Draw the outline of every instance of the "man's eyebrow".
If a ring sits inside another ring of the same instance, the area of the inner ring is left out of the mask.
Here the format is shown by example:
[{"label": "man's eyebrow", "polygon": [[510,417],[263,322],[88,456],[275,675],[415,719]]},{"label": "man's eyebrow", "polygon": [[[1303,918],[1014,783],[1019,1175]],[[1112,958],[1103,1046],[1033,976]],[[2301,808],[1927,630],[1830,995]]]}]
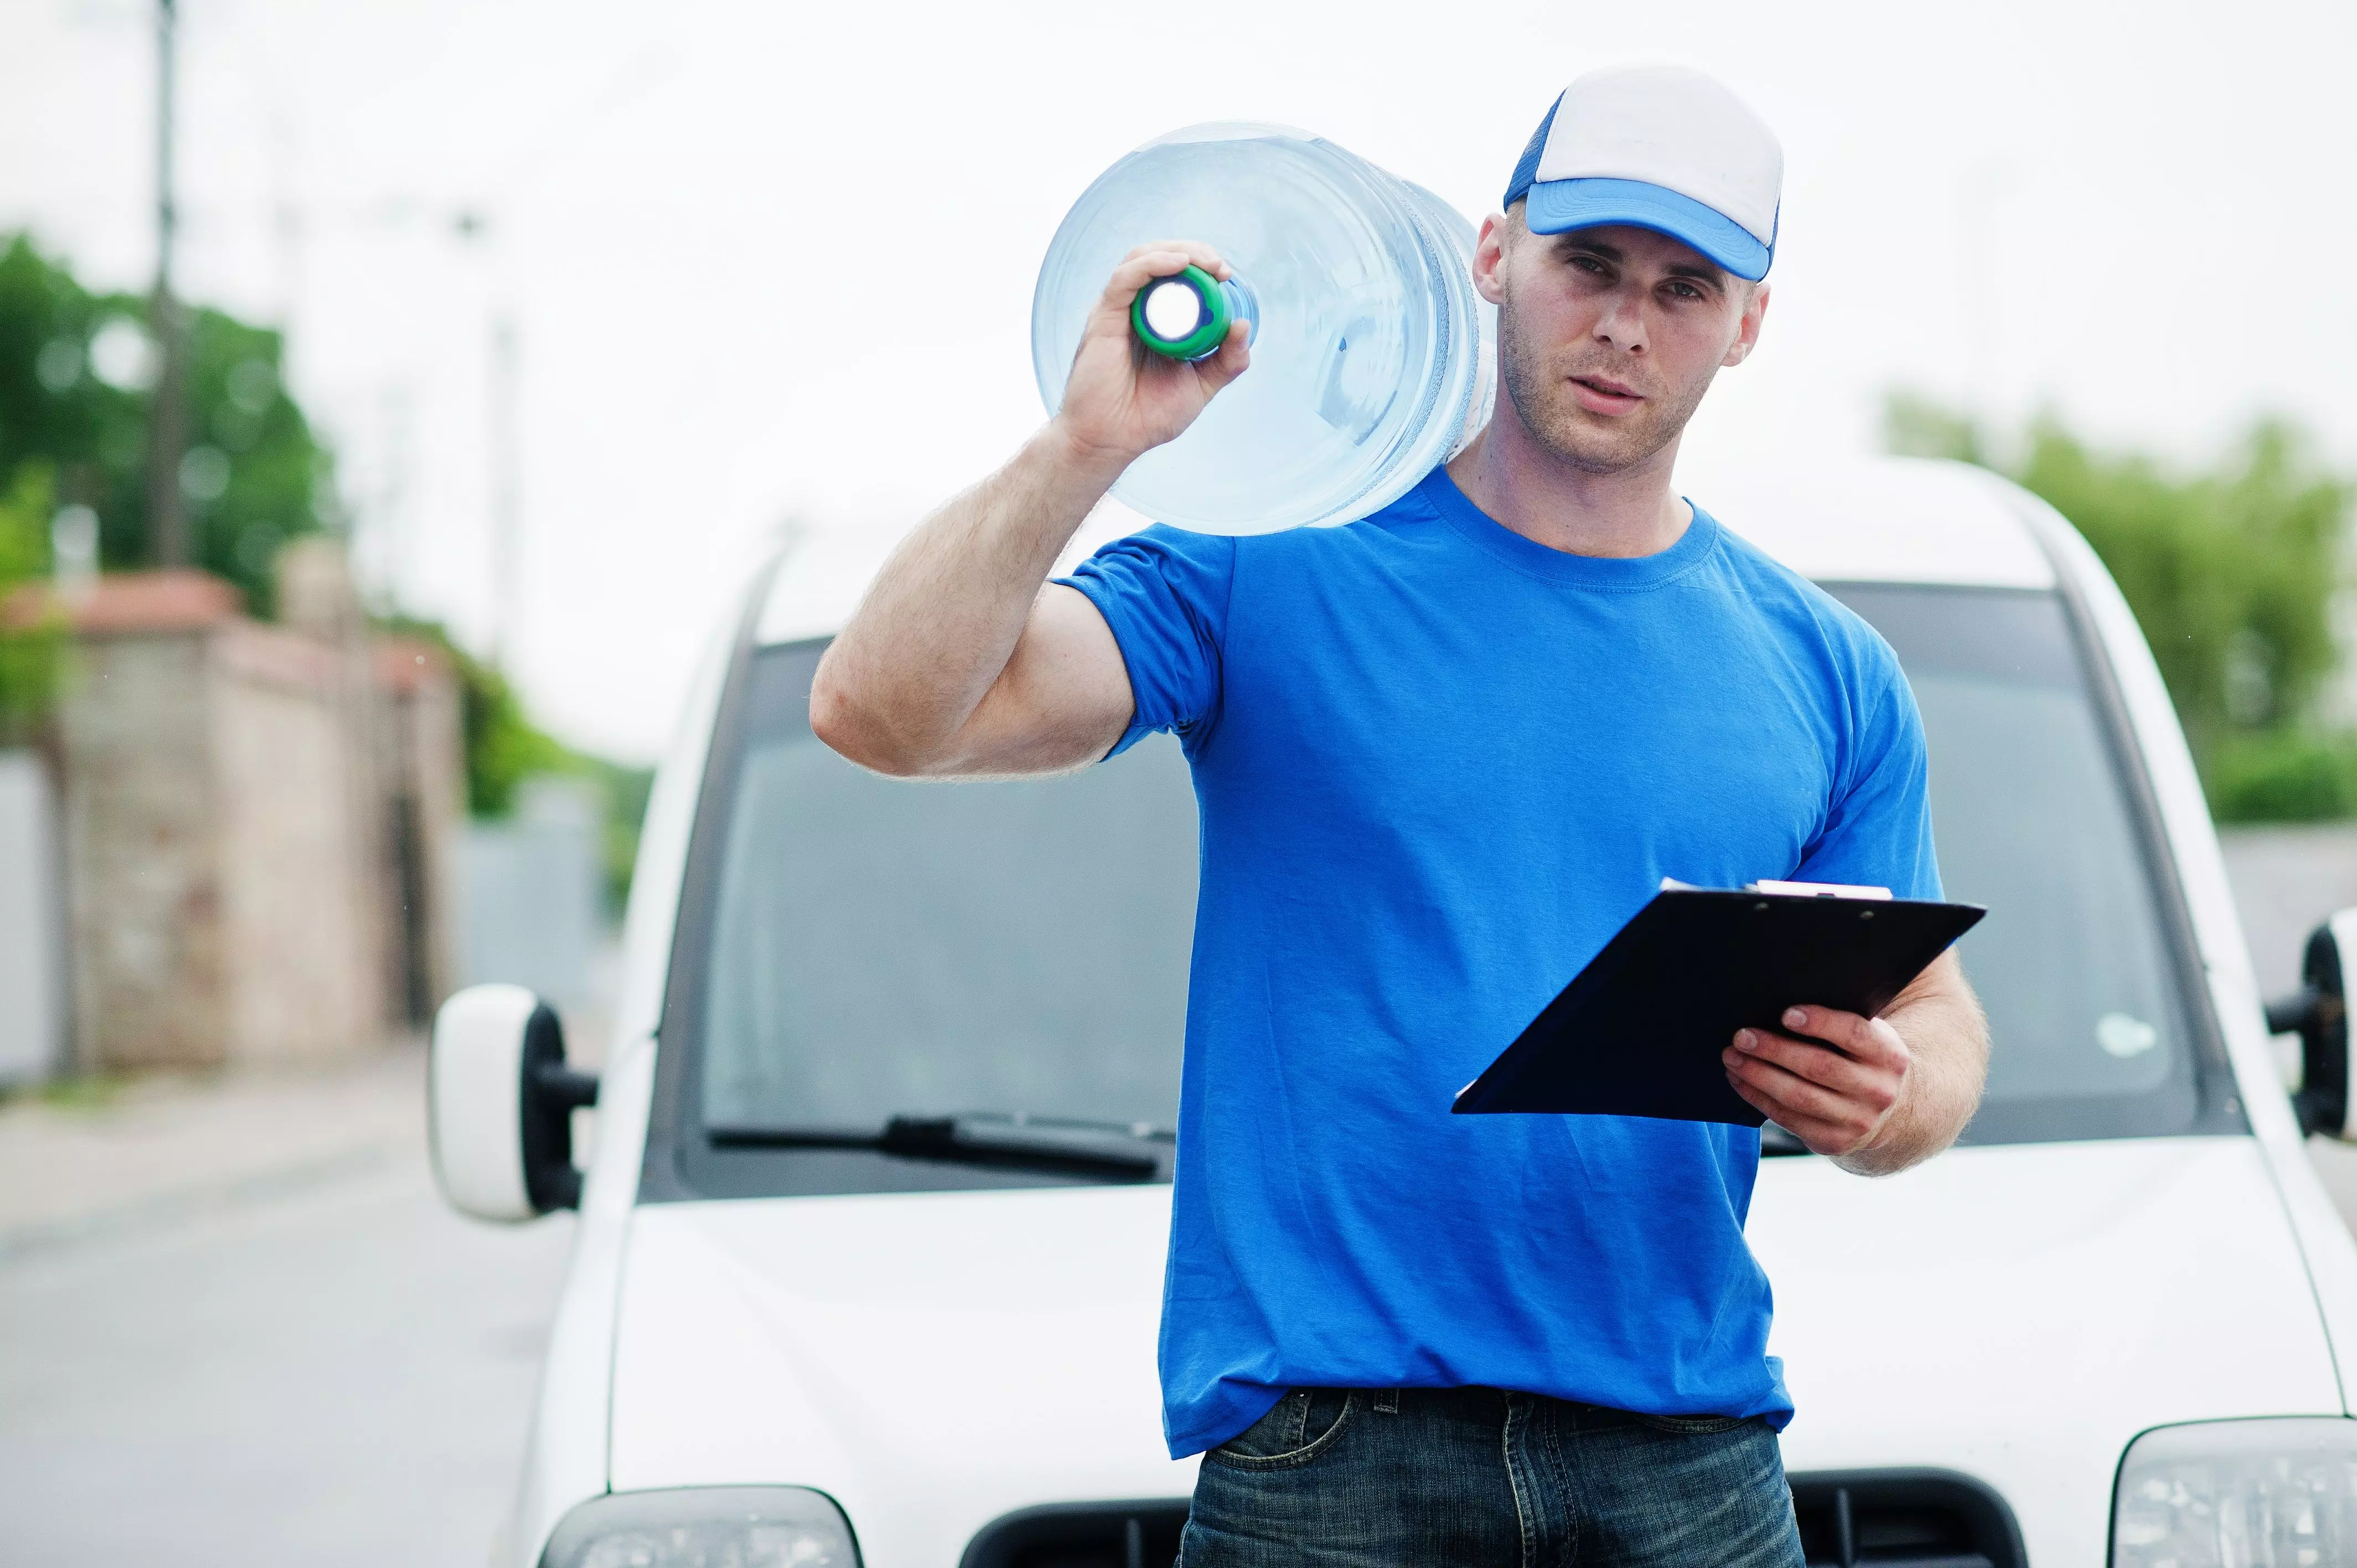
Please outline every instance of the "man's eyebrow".
[{"label": "man's eyebrow", "polygon": [[1624,253],[1620,248],[1601,240],[1582,237],[1579,231],[1576,231],[1557,237],[1556,248],[1559,252],[1584,251],[1615,264],[1622,263],[1626,259]]}]

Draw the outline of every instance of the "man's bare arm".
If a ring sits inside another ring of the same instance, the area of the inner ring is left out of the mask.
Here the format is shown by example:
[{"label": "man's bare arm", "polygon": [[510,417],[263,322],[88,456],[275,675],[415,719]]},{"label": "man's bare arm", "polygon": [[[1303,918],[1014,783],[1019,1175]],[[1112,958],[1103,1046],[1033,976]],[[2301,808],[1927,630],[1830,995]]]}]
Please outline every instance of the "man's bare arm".
[{"label": "man's bare arm", "polygon": [[1059,553],[1131,460],[1183,432],[1217,392],[1248,365],[1242,323],[1214,357],[1190,365],[1146,354],[1131,338],[1129,304],[1146,283],[1192,263],[1224,279],[1229,268],[1209,248],[1174,241],[1135,250],[1114,273],[1084,333],[1060,412],[1006,466],[928,518],[897,550],[820,664],[812,689],[812,727],[842,755],[875,770],[901,776],[1008,775],[1065,771],[1097,760],[1121,736],[1135,708],[1125,667],[1110,628],[1084,595],[1044,581]]},{"label": "man's bare arm", "polygon": [[1082,595],[1044,581],[1056,557],[1110,482],[1051,423],[1001,469],[942,508],[899,547],[820,664],[811,693],[813,728],[827,744],[862,766],[899,776],[1052,772],[1094,761],[1119,737],[1133,708],[1125,670],[1109,628]]},{"label": "man's bare arm", "polygon": [[1744,1099],[1813,1149],[1858,1175],[1888,1175],[1919,1163],[1950,1146],[1977,1107],[1986,1076],[1989,1043],[1986,1019],[1953,948],[1933,963],[1877,1019],[1815,1006],[1791,1008],[1783,1018],[1788,1032],[1741,1030],[1723,1057],[1730,1083]]}]

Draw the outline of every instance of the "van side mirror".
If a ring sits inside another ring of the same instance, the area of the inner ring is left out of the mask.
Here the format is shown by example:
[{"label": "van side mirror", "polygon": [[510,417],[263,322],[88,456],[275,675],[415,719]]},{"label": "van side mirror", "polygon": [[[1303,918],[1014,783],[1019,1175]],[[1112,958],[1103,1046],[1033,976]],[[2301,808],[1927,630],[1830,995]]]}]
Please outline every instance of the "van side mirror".
[{"label": "van side mirror", "polygon": [[2345,1139],[2357,1133],[2351,1124],[2352,1067],[2346,980],[2357,957],[2357,908],[2337,912],[2310,934],[2304,956],[2301,990],[2266,1004],[2267,1026],[2275,1033],[2298,1032],[2301,1041],[2302,1081],[2292,1101],[2302,1132]]},{"label": "van side mirror", "polygon": [[486,1220],[520,1221],[580,1203],[581,1175],[572,1163],[571,1112],[597,1101],[598,1079],[566,1067],[561,1025],[554,1010],[522,985],[480,984],[457,992],[444,1004],[436,1016],[429,1058],[429,1138],[436,1179],[447,1201],[462,1212]]}]

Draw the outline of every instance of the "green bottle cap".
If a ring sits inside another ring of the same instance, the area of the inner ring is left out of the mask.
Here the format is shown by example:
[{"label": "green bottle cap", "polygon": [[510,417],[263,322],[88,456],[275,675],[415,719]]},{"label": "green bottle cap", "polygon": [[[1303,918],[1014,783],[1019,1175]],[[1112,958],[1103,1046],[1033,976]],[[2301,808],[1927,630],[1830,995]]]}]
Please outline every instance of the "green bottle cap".
[{"label": "green bottle cap", "polygon": [[1233,317],[1227,292],[1208,272],[1190,264],[1178,274],[1152,280],[1135,295],[1131,309],[1132,328],[1142,344],[1157,354],[1181,360],[1197,360],[1216,352],[1227,335]]}]

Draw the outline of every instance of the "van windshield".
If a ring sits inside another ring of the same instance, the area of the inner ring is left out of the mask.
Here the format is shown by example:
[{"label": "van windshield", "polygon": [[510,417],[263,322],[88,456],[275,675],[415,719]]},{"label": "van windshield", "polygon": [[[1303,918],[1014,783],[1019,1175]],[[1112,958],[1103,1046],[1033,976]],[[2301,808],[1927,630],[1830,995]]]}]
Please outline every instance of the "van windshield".
[{"label": "van windshield", "polygon": [[[1121,1179],[1087,1162],[1111,1158],[1168,1176],[1167,1129],[1175,1124],[1196,880],[1197,822],[1186,760],[1167,736],[1079,774],[1038,780],[947,784],[888,781],[845,763],[810,733],[806,696],[821,647],[803,643],[758,650],[737,683],[697,832],[662,1039],[688,1046],[669,1091],[681,1196],[962,1187]],[[1873,585],[1832,589],[1890,639],[1908,671],[1928,727],[1935,831],[1947,893],[1993,910],[1964,943],[1964,962],[1989,1013],[1995,1047],[1987,1098],[1965,1141],[1997,1143],[2188,1133],[2202,1123],[2201,1064],[2166,900],[2108,719],[2091,691],[2062,600],[2050,593]],[[942,1157],[942,1148],[974,1139],[991,1153],[980,1161]],[[1055,1128],[1046,1160],[1006,1150]]]}]

